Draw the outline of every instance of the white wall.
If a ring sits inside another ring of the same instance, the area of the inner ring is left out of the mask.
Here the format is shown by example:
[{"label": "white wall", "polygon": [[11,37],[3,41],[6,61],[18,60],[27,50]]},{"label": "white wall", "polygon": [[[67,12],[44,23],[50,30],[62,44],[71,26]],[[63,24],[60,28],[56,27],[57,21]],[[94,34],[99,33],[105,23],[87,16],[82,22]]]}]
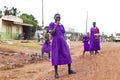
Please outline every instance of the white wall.
[{"label": "white wall", "polygon": [[22,33],[22,26],[18,25],[13,25],[12,28],[12,33],[16,33],[17,27],[19,28],[19,34]]}]

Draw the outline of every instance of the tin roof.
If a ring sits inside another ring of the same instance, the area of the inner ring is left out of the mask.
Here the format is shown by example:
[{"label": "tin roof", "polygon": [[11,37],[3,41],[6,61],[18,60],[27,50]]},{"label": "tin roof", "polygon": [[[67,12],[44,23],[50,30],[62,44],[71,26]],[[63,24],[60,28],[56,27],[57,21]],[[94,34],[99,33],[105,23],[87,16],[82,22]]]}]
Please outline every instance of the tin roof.
[{"label": "tin roof", "polygon": [[26,26],[28,26],[32,27],[34,25],[23,23],[23,20],[20,18],[16,16],[8,15],[4,16],[2,16],[1,19],[7,21],[11,21],[15,24]]}]

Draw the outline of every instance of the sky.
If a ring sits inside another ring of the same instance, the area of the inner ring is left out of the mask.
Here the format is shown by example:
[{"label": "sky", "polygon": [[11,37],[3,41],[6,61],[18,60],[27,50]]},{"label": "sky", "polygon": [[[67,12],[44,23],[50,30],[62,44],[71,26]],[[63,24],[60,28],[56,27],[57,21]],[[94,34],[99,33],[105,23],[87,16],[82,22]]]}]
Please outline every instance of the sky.
[{"label": "sky", "polygon": [[[119,0],[43,0],[44,6],[44,25],[47,26],[49,25],[49,23],[54,21],[54,19],[53,18],[55,13],[60,13],[61,15],[61,23],[64,25],[65,29],[68,27],[74,28],[77,31],[83,33],[85,33],[86,29],[86,23],[87,11],[88,13],[87,31],[88,32],[89,32],[91,27],[92,27],[92,22],[94,22],[95,21],[97,26],[100,30],[100,33],[103,33],[104,31],[104,34],[110,35],[111,33],[120,32],[120,9]],[[0,0],[0,10],[2,10],[6,5],[9,8],[14,7],[18,9],[18,10],[22,12],[20,14],[24,13],[31,14],[38,20],[40,26],[41,24],[42,26],[42,0]]]}]

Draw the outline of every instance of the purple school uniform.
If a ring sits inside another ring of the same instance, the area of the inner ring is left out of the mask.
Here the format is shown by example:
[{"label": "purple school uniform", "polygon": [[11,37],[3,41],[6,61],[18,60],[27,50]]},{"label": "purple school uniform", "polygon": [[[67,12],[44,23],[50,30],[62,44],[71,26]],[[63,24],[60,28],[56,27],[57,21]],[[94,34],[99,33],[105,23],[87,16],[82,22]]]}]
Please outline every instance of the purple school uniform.
[{"label": "purple school uniform", "polygon": [[49,44],[44,43],[42,46],[42,53],[47,52],[45,53],[50,53],[51,49],[51,45]]},{"label": "purple school uniform", "polygon": [[[70,52],[69,48],[67,44],[64,36],[65,32],[64,26],[61,24],[59,24],[58,28],[57,26],[55,33],[51,36],[53,37],[52,42],[52,64],[53,66],[58,65],[68,64],[72,63]],[[55,23],[53,22],[51,23],[50,23],[49,27],[49,31],[53,30],[55,26]]]},{"label": "purple school uniform", "polygon": [[84,49],[84,53],[85,51],[89,51],[89,45],[88,40],[89,42],[89,37],[87,36],[83,36]]},{"label": "purple school uniform", "polygon": [[95,36],[97,28],[95,27],[96,28],[92,27],[91,29],[90,40],[90,49],[91,51],[96,50],[100,50],[100,38],[95,38]]}]

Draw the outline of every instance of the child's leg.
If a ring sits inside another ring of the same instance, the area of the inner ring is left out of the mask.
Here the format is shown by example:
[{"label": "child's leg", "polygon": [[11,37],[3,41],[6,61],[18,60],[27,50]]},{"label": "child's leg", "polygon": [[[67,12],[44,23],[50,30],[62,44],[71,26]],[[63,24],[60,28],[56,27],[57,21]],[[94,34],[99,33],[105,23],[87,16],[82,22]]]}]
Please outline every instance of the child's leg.
[{"label": "child's leg", "polygon": [[98,52],[99,54],[98,50],[95,50],[95,56]]},{"label": "child's leg", "polygon": [[76,72],[71,69],[71,64],[68,64],[68,74],[75,74]]},{"label": "child's leg", "polygon": [[48,58],[50,59],[50,51],[48,54]]},{"label": "child's leg", "polygon": [[56,66],[58,65],[54,66],[55,74],[54,78],[55,76],[55,78],[59,78],[58,70],[58,66]]},{"label": "child's leg", "polygon": [[83,53],[83,57],[85,53],[85,52],[84,50]]},{"label": "child's leg", "polygon": [[90,55],[93,55],[94,51],[90,51]]},{"label": "child's leg", "polygon": [[42,50],[42,57],[43,59],[44,52]]}]

